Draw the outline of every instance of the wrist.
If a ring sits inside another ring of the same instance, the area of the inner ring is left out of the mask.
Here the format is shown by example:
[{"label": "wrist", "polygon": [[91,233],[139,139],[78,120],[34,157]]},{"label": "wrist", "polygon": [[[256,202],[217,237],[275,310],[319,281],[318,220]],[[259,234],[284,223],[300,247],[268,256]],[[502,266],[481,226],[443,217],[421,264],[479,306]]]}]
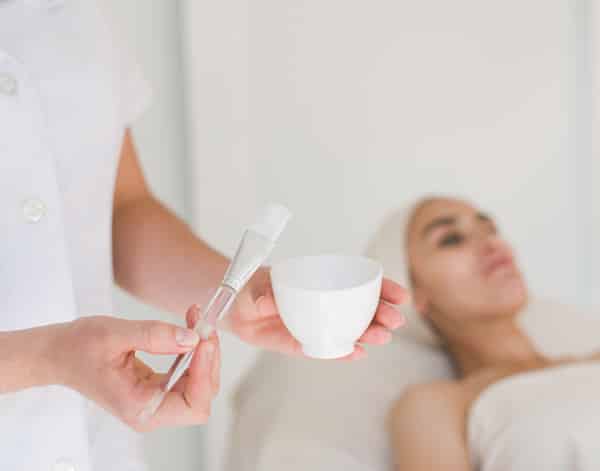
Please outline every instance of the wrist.
[{"label": "wrist", "polygon": [[65,353],[65,348],[68,343],[67,334],[69,331],[72,323],[62,323],[46,326],[43,338],[38,345],[36,365],[34,372],[36,376],[40,380],[41,384],[50,385],[54,384],[68,386],[66,369],[68,357]]},{"label": "wrist", "polygon": [[0,393],[13,392],[33,387],[57,384],[59,379],[55,350],[52,346],[56,344],[55,339],[63,328],[60,324],[46,326],[9,332],[0,333],[0,371],[4,379],[0,384]]}]

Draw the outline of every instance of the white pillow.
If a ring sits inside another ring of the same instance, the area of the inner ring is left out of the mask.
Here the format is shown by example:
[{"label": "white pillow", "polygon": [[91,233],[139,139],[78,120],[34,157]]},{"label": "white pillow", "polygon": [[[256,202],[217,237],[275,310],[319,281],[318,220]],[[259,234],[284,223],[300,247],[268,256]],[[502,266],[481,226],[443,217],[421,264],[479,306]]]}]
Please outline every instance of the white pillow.
[{"label": "white pillow", "polygon": [[[449,360],[442,350],[419,340],[407,330],[395,336],[394,342],[384,347],[369,348],[369,358],[355,362],[320,361],[285,357],[274,354],[264,354],[236,392],[234,408],[236,414],[228,471],[326,470],[339,469],[371,471],[392,470],[391,452],[386,426],[386,418],[392,404],[408,385],[449,377],[453,374]],[[600,316],[585,315],[580,311],[551,302],[531,302],[520,318],[522,325],[542,352],[552,357],[568,354],[584,354],[600,349]]]}]

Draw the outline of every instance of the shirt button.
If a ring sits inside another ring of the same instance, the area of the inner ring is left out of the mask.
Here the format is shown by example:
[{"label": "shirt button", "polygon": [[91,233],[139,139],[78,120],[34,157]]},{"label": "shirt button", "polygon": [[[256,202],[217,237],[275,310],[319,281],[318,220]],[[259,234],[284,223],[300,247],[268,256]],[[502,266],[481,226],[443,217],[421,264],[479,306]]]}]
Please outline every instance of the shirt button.
[{"label": "shirt button", "polygon": [[76,471],[76,468],[73,462],[67,459],[62,458],[56,461],[53,466],[52,471]]},{"label": "shirt button", "polygon": [[16,95],[17,91],[17,82],[14,76],[10,74],[6,73],[0,73],[0,94],[7,95]]},{"label": "shirt button", "polygon": [[46,207],[44,203],[40,200],[36,198],[31,198],[33,199],[28,199],[23,202],[22,211],[23,209],[23,215],[26,221],[36,223],[43,217],[46,212]]}]

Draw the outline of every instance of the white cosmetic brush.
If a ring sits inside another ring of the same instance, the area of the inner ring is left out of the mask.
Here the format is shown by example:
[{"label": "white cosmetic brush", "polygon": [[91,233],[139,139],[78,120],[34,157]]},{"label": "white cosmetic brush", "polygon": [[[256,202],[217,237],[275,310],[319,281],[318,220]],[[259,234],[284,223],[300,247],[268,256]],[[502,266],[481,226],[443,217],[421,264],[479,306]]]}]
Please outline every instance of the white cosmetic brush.
[{"label": "white cosmetic brush", "polygon": [[[201,339],[207,339],[216,327],[216,323],[230,308],[237,295],[256,271],[270,254],[291,216],[290,210],[280,205],[269,205],[254,224],[247,229],[230,264],[220,285],[206,306],[197,324],[193,327],[199,334]],[[145,421],[155,413],[166,395],[183,375],[189,366],[195,351],[191,351],[178,357],[170,368],[171,374],[165,386],[157,393],[140,414],[140,420]]]}]

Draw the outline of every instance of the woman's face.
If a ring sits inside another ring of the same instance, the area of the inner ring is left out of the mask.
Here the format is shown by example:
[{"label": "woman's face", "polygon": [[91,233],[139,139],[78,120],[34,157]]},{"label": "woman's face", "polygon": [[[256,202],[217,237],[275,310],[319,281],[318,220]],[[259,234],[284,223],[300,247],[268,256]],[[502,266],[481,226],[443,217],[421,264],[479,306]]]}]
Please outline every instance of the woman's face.
[{"label": "woman's face", "polygon": [[430,315],[435,324],[435,316],[443,316],[454,321],[518,313],[527,300],[527,292],[524,280],[515,262],[511,247],[502,239],[494,222],[490,217],[468,204],[457,200],[445,199],[432,199],[424,202],[416,209],[408,228],[407,248],[412,277],[415,302],[420,312]]}]

